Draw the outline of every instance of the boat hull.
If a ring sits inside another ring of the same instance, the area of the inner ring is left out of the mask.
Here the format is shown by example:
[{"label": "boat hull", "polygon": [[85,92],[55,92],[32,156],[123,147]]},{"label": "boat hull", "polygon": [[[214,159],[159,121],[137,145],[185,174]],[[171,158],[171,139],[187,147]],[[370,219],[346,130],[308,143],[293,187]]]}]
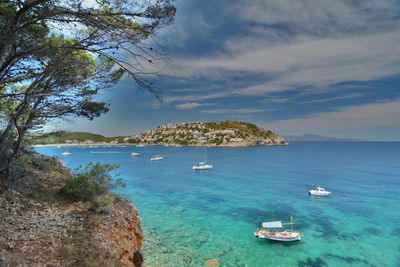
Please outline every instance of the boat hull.
[{"label": "boat hull", "polygon": [[212,169],[213,167],[213,165],[203,165],[197,166],[199,165],[195,165],[191,168],[193,168],[193,170],[205,170]]},{"label": "boat hull", "polygon": [[316,190],[310,190],[309,193],[310,195],[319,196],[328,196],[332,193],[330,192],[320,192]]},{"label": "boat hull", "polygon": [[272,237],[269,236],[265,237],[258,237],[261,238],[277,241],[287,242],[294,241],[299,241],[301,240],[301,236],[296,237],[292,238],[288,238]]},{"label": "boat hull", "polygon": [[295,232],[286,232],[288,231],[281,232],[269,231],[259,230],[253,234],[255,235],[255,236],[262,239],[267,239],[277,241],[285,242],[296,241],[300,241],[301,239],[301,233]]}]

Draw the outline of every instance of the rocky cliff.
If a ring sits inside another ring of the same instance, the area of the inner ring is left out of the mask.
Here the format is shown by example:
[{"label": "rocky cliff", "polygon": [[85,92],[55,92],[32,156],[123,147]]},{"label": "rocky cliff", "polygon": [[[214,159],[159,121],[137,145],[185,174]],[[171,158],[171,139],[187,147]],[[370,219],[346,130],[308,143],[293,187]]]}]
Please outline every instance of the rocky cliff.
[{"label": "rocky cliff", "polygon": [[37,154],[33,154],[22,159],[17,170],[22,177],[13,185],[13,189],[0,189],[0,266],[140,266],[143,260],[140,252],[143,238],[140,220],[137,210],[132,203],[115,197],[114,203],[100,212],[94,212],[88,209],[84,203],[67,201],[60,197],[57,193],[71,173],[57,159]]},{"label": "rocky cliff", "polygon": [[201,122],[179,123],[172,123],[159,126],[155,129],[146,131],[144,133],[125,138],[124,141],[132,143],[136,143],[146,145],[177,145],[200,146],[212,146],[235,147],[260,146],[286,145],[285,139],[273,132],[262,128],[254,124],[250,123],[234,121],[224,121],[222,122]]}]

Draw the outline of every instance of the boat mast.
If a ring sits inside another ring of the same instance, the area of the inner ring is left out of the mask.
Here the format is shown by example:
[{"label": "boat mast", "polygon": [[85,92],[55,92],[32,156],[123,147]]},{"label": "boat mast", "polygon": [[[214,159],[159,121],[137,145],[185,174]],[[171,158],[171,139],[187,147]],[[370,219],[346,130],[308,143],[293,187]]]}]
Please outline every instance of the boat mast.
[{"label": "boat mast", "polygon": [[206,164],[206,147],[208,146],[205,146],[205,156],[204,161]]},{"label": "boat mast", "polygon": [[291,215],[291,230],[293,233],[293,223],[294,225],[293,221],[293,217]]}]

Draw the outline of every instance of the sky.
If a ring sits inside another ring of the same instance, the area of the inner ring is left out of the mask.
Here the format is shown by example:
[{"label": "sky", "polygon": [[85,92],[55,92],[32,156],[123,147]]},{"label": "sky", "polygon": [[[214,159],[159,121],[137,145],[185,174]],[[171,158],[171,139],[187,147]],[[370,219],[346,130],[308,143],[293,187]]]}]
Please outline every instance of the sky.
[{"label": "sky", "polygon": [[150,94],[140,91],[132,80],[124,79],[115,86],[102,92],[98,99],[111,103],[110,112],[93,121],[78,119],[53,122],[46,130],[61,129],[75,131],[89,131],[107,136],[132,135],[165,123],[176,122],[236,120],[250,122],[283,135],[298,135],[309,133],[338,137],[356,138],[374,141],[400,141],[400,1],[393,0],[231,0],[176,0],[177,12],[174,24],[160,30],[155,37],[169,57],[164,62],[152,62],[147,68],[159,73],[154,80],[155,84],[162,92],[163,104]]}]

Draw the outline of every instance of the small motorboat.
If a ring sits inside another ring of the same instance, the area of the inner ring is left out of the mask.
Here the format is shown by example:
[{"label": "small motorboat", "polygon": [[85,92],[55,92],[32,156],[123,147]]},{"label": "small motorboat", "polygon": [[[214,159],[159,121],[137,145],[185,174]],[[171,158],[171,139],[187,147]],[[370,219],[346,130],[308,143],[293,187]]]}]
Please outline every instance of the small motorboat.
[{"label": "small motorboat", "polygon": [[[293,219],[291,216],[291,222],[289,223],[283,223],[280,221],[269,222],[265,222],[262,224],[262,228],[257,230],[254,234],[257,237],[263,239],[268,239],[278,241],[285,241],[283,242],[292,241],[300,241],[303,234],[303,233],[293,230]],[[288,224],[292,225],[290,230],[285,229],[284,231],[277,231],[271,229],[282,228],[283,226]]]},{"label": "small motorboat", "polygon": [[327,196],[331,194],[331,192],[325,190],[324,188],[317,186],[316,189],[312,190],[309,190],[309,194],[311,195],[320,196]]},{"label": "small motorboat", "polygon": [[134,156],[140,156],[140,153],[137,153],[133,152],[129,155]]},{"label": "small motorboat", "polygon": [[151,161],[156,161],[163,160],[163,157],[161,155],[157,155],[153,157],[152,156]]},{"label": "small motorboat", "polygon": [[63,152],[62,155],[67,156],[72,154],[69,152]]},{"label": "small motorboat", "polygon": [[192,166],[193,170],[206,170],[214,168],[212,167],[214,166],[210,164],[206,164],[206,162],[199,162],[198,164],[194,165],[193,164],[193,168]]}]

